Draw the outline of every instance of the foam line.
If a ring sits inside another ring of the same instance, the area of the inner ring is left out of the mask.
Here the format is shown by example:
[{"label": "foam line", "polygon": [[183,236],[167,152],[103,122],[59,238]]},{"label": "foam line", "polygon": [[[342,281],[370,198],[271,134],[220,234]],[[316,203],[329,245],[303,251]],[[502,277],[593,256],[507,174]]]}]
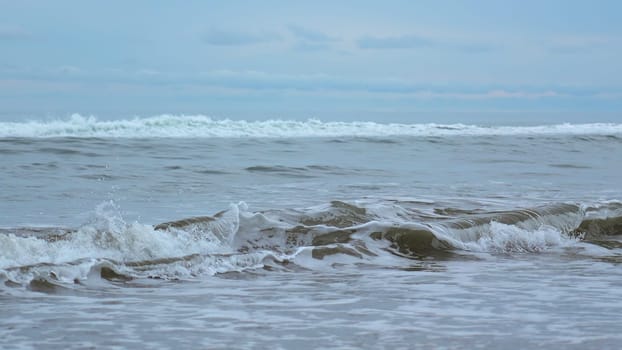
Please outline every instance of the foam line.
[{"label": "foam line", "polygon": [[49,121],[0,122],[0,137],[30,137],[34,138],[51,137],[103,137],[126,138],[161,137],[184,138],[232,138],[249,137],[272,138],[321,137],[358,137],[415,136],[470,136],[506,135],[622,135],[622,124],[616,123],[563,124],[528,126],[483,126],[459,124],[412,124],[361,122],[324,122],[314,119],[304,121],[284,120],[249,121],[240,120],[216,119],[202,115],[163,115],[120,120],[100,120],[95,117],[75,114],[68,118]]}]

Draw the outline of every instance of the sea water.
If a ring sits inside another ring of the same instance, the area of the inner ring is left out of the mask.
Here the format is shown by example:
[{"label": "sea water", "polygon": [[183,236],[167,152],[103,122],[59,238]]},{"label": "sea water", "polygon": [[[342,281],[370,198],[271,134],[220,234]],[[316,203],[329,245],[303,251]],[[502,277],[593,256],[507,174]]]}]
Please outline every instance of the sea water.
[{"label": "sea water", "polygon": [[295,349],[316,348],[544,348],[617,349],[622,339],[619,322],[622,309],[622,124],[481,125],[399,124],[276,120],[251,122],[213,119],[202,116],[164,116],[107,121],[77,115],[60,121],[0,122],[0,349],[160,348]]}]

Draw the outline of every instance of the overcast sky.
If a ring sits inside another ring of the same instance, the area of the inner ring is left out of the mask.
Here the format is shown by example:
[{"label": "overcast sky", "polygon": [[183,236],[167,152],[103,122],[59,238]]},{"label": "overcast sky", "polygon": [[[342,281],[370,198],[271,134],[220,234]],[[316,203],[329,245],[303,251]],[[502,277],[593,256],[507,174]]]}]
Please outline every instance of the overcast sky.
[{"label": "overcast sky", "polygon": [[455,115],[486,115],[492,118],[517,118],[547,115],[570,115],[585,121],[622,120],[622,1],[389,1],[78,1],[0,1],[0,117],[6,120],[32,116],[62,116],[72,112],[107,117],[170,113],[203,114],[226,118],[263,119],[267,118],[341,120],[364,119],[368,120],[433,121]]}]

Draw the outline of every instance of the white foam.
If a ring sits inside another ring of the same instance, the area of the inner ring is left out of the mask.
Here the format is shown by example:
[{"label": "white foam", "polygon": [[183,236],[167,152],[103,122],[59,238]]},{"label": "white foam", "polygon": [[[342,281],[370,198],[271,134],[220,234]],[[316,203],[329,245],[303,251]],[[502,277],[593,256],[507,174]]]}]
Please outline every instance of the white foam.
[{"label": "white foam", "polygon": [[470,135],[474,136],[497,135],[535,135],[558,134],[581,135],[585,134],[596,135],[622,134],[622,124],[618,123],[561,124],[532,126],[483,126],[459,124],[411,124],[364,122],[324,122],[314,119],[304,121],[284,120],[249,121],[242,120],[216,119],[202,115],[163,115],[122,120],[100,120],[95,117],[75,114],[68,118],[50,121],[0,122],[0,137],[107,137],[124,138],[167,137],[178,138],[185,137],[212,138],[216,137],[227,138],[252,137],[273,138],[308,137],[357,137],[410,136],[449,136]]},{"label": "white foam", "polygon": [[58,240],[50,241],[35,237],[23,237],[12,234],[0,235],[0,280],[7,278],[18,283],[26,283],[36,278],[51,278],[62,283],[73,283],[74,279],[83,279],[88,277],[91,270],[103,264],[110,264],[119,272],[133,276],[182,277],[205,273],[210,274],[260,266],[264,258],[268,257],[271,253],[259,251],[242,256],[232,249],[230,242],[237,232],[239,210],[244,204],[234,205],[217,220],[200,232],[177,230],[166,231],[154,230],[152,226],[138,223],[125,223],[113,202],[105,202],[96,208],[93,219],[86,225]]},{"label": "white foam", "polygon": [[514,225],[508,225],[496,222],[492,222],[487,233],[480,236],[476,241],[466,242],[461,242],[457,245],[466,250],[480,252],[507,253],[539,252],[555,247],[562,247],[578,243],[579,238],[572,238],[565,234],[555,227],[544,225],[536,229],[527,229]]}]

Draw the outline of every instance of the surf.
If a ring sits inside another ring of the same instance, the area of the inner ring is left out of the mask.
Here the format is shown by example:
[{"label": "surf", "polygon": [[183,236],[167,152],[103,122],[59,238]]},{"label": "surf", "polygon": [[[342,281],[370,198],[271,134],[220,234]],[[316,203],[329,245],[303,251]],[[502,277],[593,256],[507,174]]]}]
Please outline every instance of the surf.
[{"label": "surf", "polygon": [[583,258],[621,259],[622,255],[622,205],[589,206],[572,203],[555,203],[527,208],[491,211],[438,208],[431,210],[412,210],[391,202],[368,204],[334,201],[325,205],[303,209],[288,209],[252,212],[243,201],[211,216],[189,217],[157,224],[125,223],[112,202],[101,203],[93,220],[77,228],[48,227],[30,228],[4,228],[0,230],[0,280],[5,287],[24,286],[31,289],[78,288],[91,286],[99,280],[115,284],[124,284],[137,279],[190,279],[205,275],[262,270],[331,269],[341,265],[397,266],[410,264],[414,261],[438,261],[467,258],[473,254],[537,254],[593,245],[596,249],[588,249]]},{"label": "surf", "polygon": [[94,116],[86,116],[74,114],[67,118],[40,120],[32,120],[24,122],[0,122],[0,138],[94,137],[131,138],[151,138],[155,137],[174,138],[239,138],[246,137],[269,138],[336,137],[438,136],[492,136],[525,135],[606,135],[618,137],[622,134],[622,124],[612,123],[557,124],[545,125],[519,126],[502,125],[492,126],[457,124],[438,124],[434,123],[414,124],[368,122],[364,121],[344,122],[321,121],[317,119],[297,120],[271,120],[255,121],[220,119],[204,115],[170,115],[166,114],[147,117],[135,117],[131,119],[101,120]]}]

